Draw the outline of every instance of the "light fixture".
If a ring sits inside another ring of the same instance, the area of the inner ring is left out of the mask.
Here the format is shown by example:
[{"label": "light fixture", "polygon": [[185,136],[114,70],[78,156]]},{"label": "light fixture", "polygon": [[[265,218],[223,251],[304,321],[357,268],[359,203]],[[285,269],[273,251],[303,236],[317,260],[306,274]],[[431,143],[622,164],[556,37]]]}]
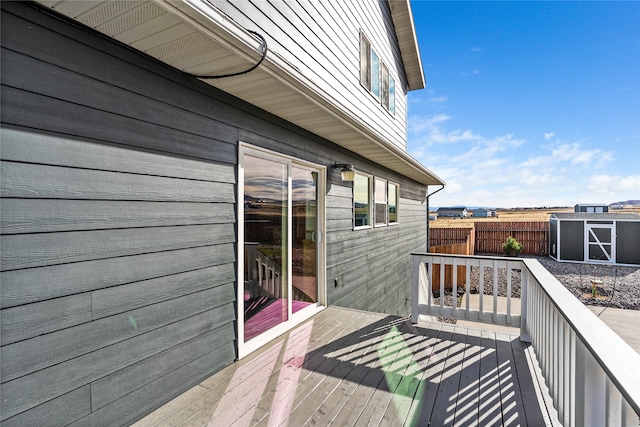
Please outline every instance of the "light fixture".
[{"label": "light fixture", "polygon": [[356,172],[352,165],[350,164],[334,164],[333,168],[341,168],[341,177],[343,181],[354,181]]}]

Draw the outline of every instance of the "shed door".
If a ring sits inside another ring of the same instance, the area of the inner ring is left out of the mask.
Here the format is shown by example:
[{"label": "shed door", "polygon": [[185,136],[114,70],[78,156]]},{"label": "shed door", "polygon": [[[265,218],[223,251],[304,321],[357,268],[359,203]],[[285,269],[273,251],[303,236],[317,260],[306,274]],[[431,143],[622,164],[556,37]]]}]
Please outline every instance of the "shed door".
[{"label": "shed door", "polygon": [[586,224],[585,233],[585,240],[587,243],[585,247],[585,259],[594,262],[611,263],[615,263],[615,239],[614,226],[607,224]]}]

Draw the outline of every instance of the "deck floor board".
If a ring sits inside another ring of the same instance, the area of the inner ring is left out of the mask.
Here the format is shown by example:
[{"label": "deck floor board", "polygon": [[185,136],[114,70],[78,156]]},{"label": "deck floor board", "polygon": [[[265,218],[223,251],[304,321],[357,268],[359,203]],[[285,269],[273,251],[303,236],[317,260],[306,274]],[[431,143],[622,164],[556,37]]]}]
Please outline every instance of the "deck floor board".
[{"label": "deck floor board", "polygon": [[137,422],[135,426],[293,426],[298,425],[373,426],[470,425],[536,425],[548,423],[548,415],[538,401],[540,391],[528,363],[527,347],[514,335],[439,323],[410,324],[409,319],[331,307],[250,355],[226,368]]}]

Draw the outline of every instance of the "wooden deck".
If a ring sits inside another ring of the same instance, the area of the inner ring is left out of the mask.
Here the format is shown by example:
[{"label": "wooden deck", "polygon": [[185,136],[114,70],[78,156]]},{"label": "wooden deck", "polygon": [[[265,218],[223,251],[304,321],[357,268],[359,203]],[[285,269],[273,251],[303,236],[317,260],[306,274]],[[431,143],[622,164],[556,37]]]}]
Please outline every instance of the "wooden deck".
[{"label": "wooden deck", "polygon": [[300,426],[304,425],[371,426],[475,425],[536,426],[549,424],[549,417],[539,399],[540,394],[536,376],[530,368],[530,353],[515,335],[458,327],[450,324],[430,323],[415,327],[404,318],[336,308],[328,308],[264,348],[214,375],[138,422],[135,426]]}]

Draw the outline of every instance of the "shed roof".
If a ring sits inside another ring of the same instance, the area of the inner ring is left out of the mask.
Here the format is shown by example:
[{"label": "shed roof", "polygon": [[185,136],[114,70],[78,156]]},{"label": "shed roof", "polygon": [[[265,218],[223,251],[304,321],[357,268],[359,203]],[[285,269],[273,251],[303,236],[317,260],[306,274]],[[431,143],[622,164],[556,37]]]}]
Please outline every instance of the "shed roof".
[{"label": "shed roof", "polygon": [[640,221],[640,215],[636,214],[626,213],[595,213],[573,212],[569,213],[563,212],[561,213],[552,213],[551,218],[563,219],[570,220],[633,220]]}]

